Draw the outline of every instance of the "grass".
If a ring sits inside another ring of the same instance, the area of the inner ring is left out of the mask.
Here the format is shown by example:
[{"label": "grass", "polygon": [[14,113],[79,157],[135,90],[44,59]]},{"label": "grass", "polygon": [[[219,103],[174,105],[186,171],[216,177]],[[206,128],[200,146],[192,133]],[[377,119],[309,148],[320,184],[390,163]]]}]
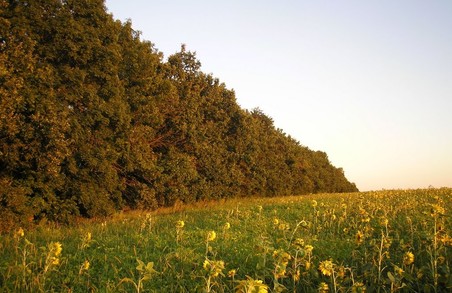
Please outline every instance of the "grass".
[{"label": "grass", "polygon": [[325,194],[271,198],[253,198],[201,203],[187,206],[181,205],[152,212],[136,211],[119,213],[108,219],[82,220],[72,227],[42,224],[29,231],[18,229],[12,233],[0,236],[0,292],[397,292],[450,292],[452,288],[451,266],[452,244],[451,229],[452,189],[438,189],[382,191],[346,194]]}]

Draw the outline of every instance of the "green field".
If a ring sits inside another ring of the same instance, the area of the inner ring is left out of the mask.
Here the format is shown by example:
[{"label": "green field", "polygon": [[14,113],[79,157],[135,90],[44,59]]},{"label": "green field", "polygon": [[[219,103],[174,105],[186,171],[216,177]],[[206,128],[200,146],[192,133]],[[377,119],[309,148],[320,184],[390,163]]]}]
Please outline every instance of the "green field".
[{"label": "green field", "polygon": [[17,229],[13,232],[0,236],[0,292],[397,292],[450,292],[452,288],[451,266],[452,258],[452,220],[450,214],[452,207],[452,189],[405,190],[265,198],[237,199],[218,202],[205,202],[189,206],[180,205],[151,212],[124,212],[107,219],[81,220],[71,228],[44,222],[32,229]]}]

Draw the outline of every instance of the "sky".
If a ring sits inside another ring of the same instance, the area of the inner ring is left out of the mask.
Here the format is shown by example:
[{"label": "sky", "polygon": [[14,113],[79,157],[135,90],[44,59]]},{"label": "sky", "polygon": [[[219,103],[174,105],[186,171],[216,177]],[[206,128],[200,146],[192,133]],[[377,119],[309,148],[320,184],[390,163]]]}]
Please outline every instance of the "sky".
[{"label": "sky", "polygon": [[275,126],[311,149],[325,151],[333,165],[344,169],[346,177],[362,191],[388,189],[403,189],[452,186],[452,0],[425,1],[421,0],[348,0],[340,1],[312,0],[230,0],[226,1],[198,0],[106,0],[106,8],[117,19],[124,21],[130,19],[135,30],[141,31],[143,40],[151,41],[166,58],[179,51],[182,43],[190,51],[195,51],[204,73],[210,73],[235,91],[238,104],[245,109],[259,108],[274,120]]}]

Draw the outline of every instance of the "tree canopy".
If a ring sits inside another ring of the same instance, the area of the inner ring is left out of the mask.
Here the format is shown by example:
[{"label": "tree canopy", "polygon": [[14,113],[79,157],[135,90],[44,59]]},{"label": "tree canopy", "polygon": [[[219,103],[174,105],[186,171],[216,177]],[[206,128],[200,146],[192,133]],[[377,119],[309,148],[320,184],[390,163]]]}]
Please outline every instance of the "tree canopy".
[{"label": "tree canopy", "polygon": [[235,93],[214,77],[201,71],[201,64],[194,52],[187,51],[185,47],[165,60],[152,43],[140,39],[140,33],[134,30],[130,21],[123,23],[115,19],[107,11],[103,0],[0,0],[0,211],[4,220],[0,230],[5,229],[15,222],[45,218],[58,221],[68,221],[75,215],[91,217],[108,215],[124,207],[149,209],[173,204],[177,201],[190,202],[197,200],[256,195],[268,196],[325,192],[344,192],[357,191],[356,186],[345,178],[343,170],[332,165],[325,153],[311,150],[275,127],[272,119],[258,109],[250,111],[241,109],[235,99]]}]

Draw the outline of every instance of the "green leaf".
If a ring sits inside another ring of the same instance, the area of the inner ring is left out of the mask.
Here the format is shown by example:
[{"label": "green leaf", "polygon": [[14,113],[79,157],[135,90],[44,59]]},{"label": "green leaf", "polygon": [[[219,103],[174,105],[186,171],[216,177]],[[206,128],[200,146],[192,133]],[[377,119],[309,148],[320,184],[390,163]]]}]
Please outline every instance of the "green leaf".
[{"label": "green leaf", "polygon": [[144,262],[137,258],[138,266],[136,268],[138,271],[143,272],[144,270]]},{"label": "green leaf", "polygon": [[387,273],[388,277],[392,283],[395,283],[396,282],[395,278],[391,272],[389,272]]}]

